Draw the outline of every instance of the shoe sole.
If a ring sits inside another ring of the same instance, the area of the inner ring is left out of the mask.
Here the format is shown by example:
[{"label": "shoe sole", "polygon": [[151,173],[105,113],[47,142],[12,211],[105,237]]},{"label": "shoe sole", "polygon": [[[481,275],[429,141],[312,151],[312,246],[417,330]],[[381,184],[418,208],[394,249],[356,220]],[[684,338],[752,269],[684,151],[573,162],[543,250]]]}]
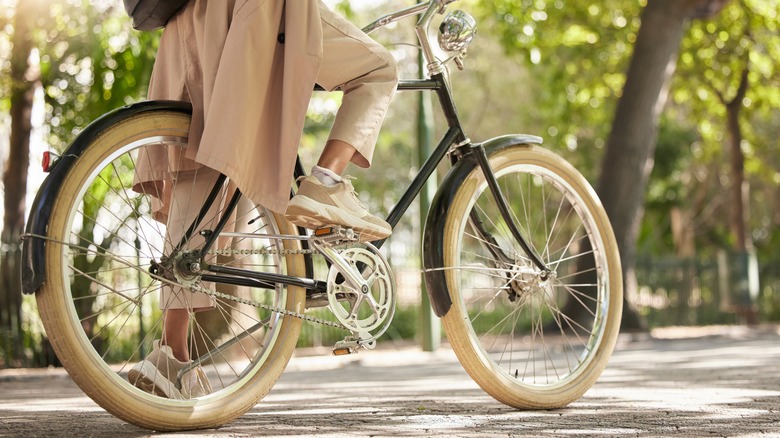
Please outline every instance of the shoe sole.
[{"label": "shoe sole", "polygon": [[316,229],[334,225],[344,226],[353,229],[359,236],[359,242],[369,242],[386,238],[392,233],[389,231],[377,230],[376,225],[349,214],[345,214],[343,210],[323,204],[318,203],[307,198],[297,198],[288,206],[285,216],[292,223],[299,226],[310,229]]}]

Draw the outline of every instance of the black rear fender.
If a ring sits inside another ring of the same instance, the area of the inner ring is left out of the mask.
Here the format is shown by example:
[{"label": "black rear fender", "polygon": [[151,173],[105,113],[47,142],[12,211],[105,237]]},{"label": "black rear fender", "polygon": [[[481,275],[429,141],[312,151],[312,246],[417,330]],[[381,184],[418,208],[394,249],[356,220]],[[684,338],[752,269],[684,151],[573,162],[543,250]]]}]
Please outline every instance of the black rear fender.
[{"label": "black rear fender", "polygon": [[33,294],[41,287],[45,279],[46,268],[44,260],[45,240],[34,236],[45,236],[47,231],[54,200],[59,193],[65,177],[90,144],[101,134],[121,120],[142,113],[162,111],[173,111],[191,115],[192,109],[190,103],[174,101],[145,101],[120,108],[104,115],[90,124],[80,133],[55,164],[39,189],[32,205],[25,231],[26,236],[22,243],[22,263],[21,267],[22,289],[23,294]]}]

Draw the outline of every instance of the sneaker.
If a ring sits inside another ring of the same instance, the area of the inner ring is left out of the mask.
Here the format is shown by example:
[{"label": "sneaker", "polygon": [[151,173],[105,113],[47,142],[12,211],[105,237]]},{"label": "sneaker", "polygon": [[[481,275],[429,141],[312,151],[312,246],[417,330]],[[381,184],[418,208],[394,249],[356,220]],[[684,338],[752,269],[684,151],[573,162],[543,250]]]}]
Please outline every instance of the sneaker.
[{"label": "sneaker", "polygon": [[155,340],[153,344],[153,350],[145,359],[134,366],[128,373],[128,381],[135,386],[146,392],[171,399],[187,399],[210,394],[212,390],[207,378],[201,367],[194,367],[185,372],[181,377],[181,384],[177,382],[178,373],[190,364],[187,362],[181,362],[175,358],[170,347],[166,345],[161,345],[161,340]]},{"label": "sneaker", "polygon": [[391,235],[392,229],[387,222],[369,213],[365,206],[360,202],[352,185],[346,177],[331,187],[320,182],[317,177],[309,175],[302,180],[297,194],[291,199],[285,215],[292,223],[305,228],[315,229],[333,225],[338,225],[351,228],[358,234],[360,242],[365,242],[383,239]]}]

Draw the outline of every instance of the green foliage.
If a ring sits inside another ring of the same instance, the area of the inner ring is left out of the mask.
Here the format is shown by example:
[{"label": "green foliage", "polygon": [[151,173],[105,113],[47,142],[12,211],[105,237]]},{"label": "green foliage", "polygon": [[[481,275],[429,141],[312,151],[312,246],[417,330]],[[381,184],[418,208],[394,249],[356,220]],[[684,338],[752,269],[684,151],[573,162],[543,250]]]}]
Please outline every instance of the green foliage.
[{"label": "green foliage", "polygon": [[[44,92],[45,108],[44,116],[45,142],[61,151],[84,126],[109,111],[141,99],[146,92],[159,38],[159,32],[134,32],[119,2],[86,2],[78,0],[48,0],[39,4],[38,14],[32,21],[31,37],[34,45],[31,55],[32,68],[26,79],[39,82]],[[9,72],[15,7],[0,4],[0,28],[5,29],[0,35],[0,112],[8,112],[10,89]]]},{"label": "green foliage", "polygon": [[123,10],[115,7],[96,6],[91,3],[69,0],[52,1],[49,13],[40,19],[37,37],[42,85],[46,103],[46,124],[49,128],[47,142],[58,149],[63,149],[84,126],[107,112],[138,100],[144,96],[148,83],[160,33],[132,31]]},{"label": "green foliage", "polygon": [[[727,137],[724,101],[733,100],[742,71],[749,67],[749,90],[742,107],[743,150],[746,156],[745,170],[751,189],[749,226],[761,257],[777,257],[779,240],[776,214],[780,173],[780,158],[776,152],[780,102],[780,2],[776,0],[731,0],[721,13],[712,19],[692,21],[681,44],[678,65],[670,91],[670,99],[661,123],[654,169],[648,189],[645,217],[639,247],[652,251],[668,252],[674,249],[669,217],[672,208],[686,208],[695,231],[697,250],[707,252],[729,245],[728,204],[723,195],[729,177],[728,158],[723,147]],[[545,137],[547,146],[561,144],[567,147],[562,153],[592,180],[601,158],[598,151],[606,139],[639,26],[641,9],[647,2],[613,1],[607,7],[598,1],[573,2],[542,0],[481,0],[480,5],[481,20],[497,33],[507,54],[525,65],[531,74],[534,116],[539,125],[549,127]]]},{"label": "green foliage", "polygon": [[[760,258],[777,258],[779,248],[771,243],[778,240],[775,214],[780,176],[780,160],[777,153],[777,110],[780,105],[780,3],[776,0],[733,0],[716,19],[693,22],[682,43],[681,53],[672,93],[673,105],[670,111],[693,122],[700,138],[697,144],[697,160],[709,164],[708,171],[713,174],[706,179],[713,194],[724,191],[729,178],[728,156],[723,144],[728,140],[725,104],[734,99],[743,71],[748,70],[748,87],[745,99],[737,103],[740,107],[740,125],[743,135],[742,150],[745,156],[745,174],[751,189],[749,227]],[[713,223],[699,246],[716,245],[729,245],[730,239],[722,223]],[[717,206],[718,197],[714,196],[698,215],[715,213],[714,218],[728,218],[728,202]]]},{"label": "green foliage", "polygon": [[654,165],[647,190],[645,204],[645,215],[639,237],[642,252],[653,254],[666,254],[673,253],[675,248],[670,223],[671,210],[682,206],[687,203],[698,182],[694,170],[696,163],[694,152],[697,135],[693,127],[682,125],[679,121],[663,116],[660,123]]},{"label": "green foliage", "polygon": [[607,9],[601,2],[574,2],[531,0],[481,0],[482,29],[488,27],[498,35],[508,55],[523,63],[531,74],[530,86],[535,92],[533,96],[535,123],[546,128],[544,134],[548,147],[556,148],[593,181],[600,162],[600,150],[605,145],[611,122],[613,109],[621,92],[626,68],[639,25],[640,5],[634,1],[613,1]]},{"label": "green foliage", "polygon": [[769,263],[767,263],[761,271],[760,276],[762,280],[761,289],[758,305],[761,321],[780,321],[780,270],[777,269],[780,264],[780,260],[776,259]]}]

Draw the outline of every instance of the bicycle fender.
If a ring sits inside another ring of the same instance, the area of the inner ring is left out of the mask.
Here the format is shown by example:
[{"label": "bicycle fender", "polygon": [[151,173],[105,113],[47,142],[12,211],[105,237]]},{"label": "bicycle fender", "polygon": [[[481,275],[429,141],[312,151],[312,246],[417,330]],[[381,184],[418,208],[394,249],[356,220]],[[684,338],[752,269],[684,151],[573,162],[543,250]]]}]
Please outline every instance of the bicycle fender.
[{"label": "bicycle fender", "polygon": [[[427,290],[434,313],[439,317],[446,315],[452,304],[446,285],[444,271],[440,269],[444,266],[443,255],[443,239],[446,216],[456,192],[466,178],[478,164],[476,157],[471,153],[467,153],[451,168],[440,185],[434,197],[427,216],[423,237],[423,262],[424,276]],[[518,145],[542,144],[542,138],[535,136],[518,134],[496,137],[479,144],[475,144],[471,147],[483,146],[488,154],[506,147]]]},{"label": "bicycle fender", "polygon": [[[159,111],[171,111],[191,114],[192,110],[191,103],[176,101],[143,101],[114,110],[102,116],[91,123],[83,130],[78,135],[52,168],[39,189],[33,202],[25,229],[25,234],[34,235],[46,235],[52,207],[55,199],[59,193],[65,177],[88,146],[94,139],[120,120],[141,113]],[[21,278],[22,282],[22,293],[28,295],[35,293],[45,281],[45,239],[28,236],[22,242]]]}]

